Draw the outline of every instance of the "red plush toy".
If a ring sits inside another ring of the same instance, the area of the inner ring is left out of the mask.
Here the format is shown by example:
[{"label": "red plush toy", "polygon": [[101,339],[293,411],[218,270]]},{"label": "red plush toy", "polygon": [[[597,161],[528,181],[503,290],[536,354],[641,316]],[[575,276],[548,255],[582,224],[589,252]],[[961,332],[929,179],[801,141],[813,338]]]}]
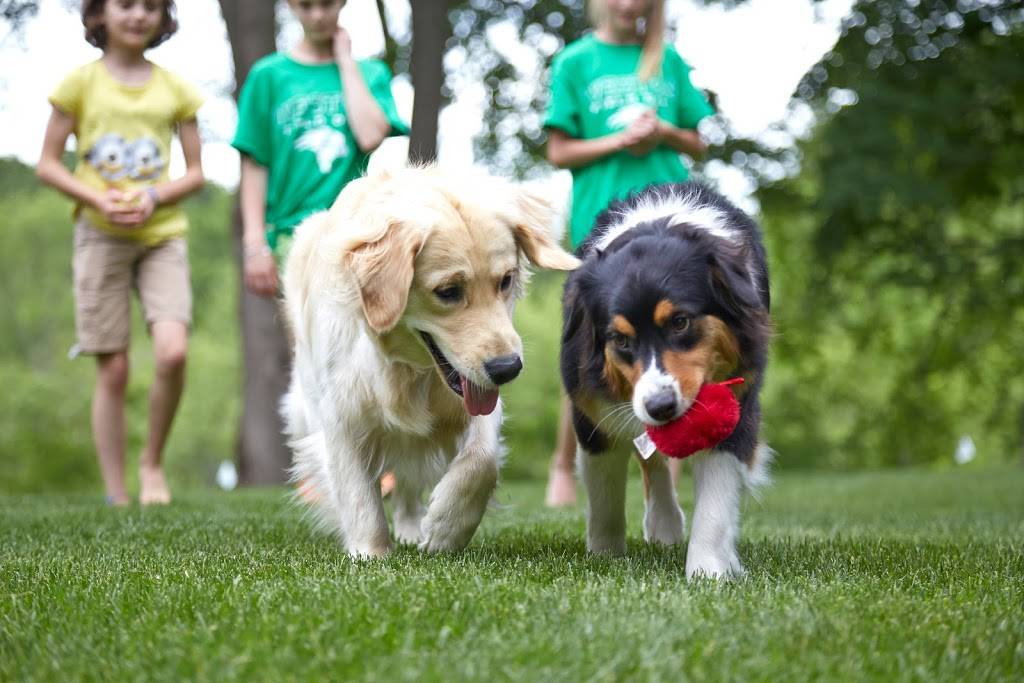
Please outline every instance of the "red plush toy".
[{"label": "red plush toy", "polygon": [[729,386],[744,383],[743,377],[736,377],[717,384],[703,384],[692,406],[680,417],[674,421],[660,426],[646,426],[646,432],[658,450],[670,457],[684,458],[698,451],[710,448],[720,443],[732,433],[739,421],[740,415],[740,406]]}]

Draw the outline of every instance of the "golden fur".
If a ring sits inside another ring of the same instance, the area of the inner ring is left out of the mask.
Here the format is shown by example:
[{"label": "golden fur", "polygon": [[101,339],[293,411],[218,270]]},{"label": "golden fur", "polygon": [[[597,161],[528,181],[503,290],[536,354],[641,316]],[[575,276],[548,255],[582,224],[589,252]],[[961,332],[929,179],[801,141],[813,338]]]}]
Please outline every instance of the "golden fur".
[{"label": "golden fur", "polygon": [[[556,215],[549,201],[535,192],[480,173],[454,174],[430,166],[376,174],[349,184],[330,211],[310,217],[297,231],[284,276],[285,308],[295,339],[295,360],[291,388],[282,405],[295,453],[295,478],[312,482],[320,496],[314,511],[323,524],[340,535],[350,555],[377,557],[392,547],[376,481],[384,469],[396,471],[395,534],[399,540],[418,543],[426,550],[456,550],[470,541],[496,483],[500,459],[500,402],[492,413],[472,416],[427,348],[426,333],[460,377],[492,395],[498,389],[484,366],[491,359],[522,355],[522,343],[511,322],[514,302],[526,281],[527,261],[544,268],[573,269],[579,262],[557,246],[549,234]],[[458,302],[443,300],[437,292],[454,286],[462,295]],[[423,488],[435,485],[426,509],[423,504]]]}]

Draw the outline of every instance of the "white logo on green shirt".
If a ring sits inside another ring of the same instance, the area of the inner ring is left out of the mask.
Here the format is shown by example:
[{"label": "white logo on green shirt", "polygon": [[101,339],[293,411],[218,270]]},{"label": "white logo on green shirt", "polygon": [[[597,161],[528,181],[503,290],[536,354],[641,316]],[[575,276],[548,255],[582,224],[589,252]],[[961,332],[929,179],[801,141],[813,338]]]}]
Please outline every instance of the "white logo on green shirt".
[{"label": "white logo on green shirt", "polygon": [[[635,74],[604,76],[596,79],[587,86],[587,98],[589,102],[589,110],[593,113],[604,111],[612,113],[616,120],[608,119],[608,125],[613,128],[624,127],[643,109],[657,109],[670,103],[675,96],[675,85],[659,77],[655,77],[646,82],[641,82]],[[625,109],[627,113],[617,114]],[[629,120],[622,123],[628,115]]]},{"label": "white logo on green shirt", "polygon": [[308,130],[325,126],[340,129],[346,124],[343,95],[339,93],[321,93],[300,94],[287,100],[276,109],[275,116],[278,125],[286,136],[303,133]]},{"label": "white logo on green shirt", "polygon": [[347,156],[348,152],[348,145],[344,135],[338,131],[328,127],[322,127],[307,131],[296,141],[295,149],[315,152],[319,170],[324,174],[329,172],[335,160]]},{"label": "white logo on green shirt", "polygon": [[289,99],[276,109],[275,118],[285,136],[295,139],[294,148],[298,151],[310,151],[315,154],[318,167],[321,173],[328,174],[336,160],[348,156],[351,151],[342,130],[346,123],[344,108],[344,99],[342,93],[315,92],[298,95]]}]

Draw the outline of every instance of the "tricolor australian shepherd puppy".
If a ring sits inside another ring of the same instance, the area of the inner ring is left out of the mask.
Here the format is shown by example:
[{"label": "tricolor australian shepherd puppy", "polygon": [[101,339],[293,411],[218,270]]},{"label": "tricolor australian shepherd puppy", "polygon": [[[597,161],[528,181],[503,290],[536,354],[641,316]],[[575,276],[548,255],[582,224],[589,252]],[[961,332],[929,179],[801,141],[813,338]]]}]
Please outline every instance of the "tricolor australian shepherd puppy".
[{"label": "tricolor australian shepherd puppy", "polygon": [[[584,264],[569,277],[565,288],[561,375],[571,402],[578,447],[577,464],[588,495],[587,544],[592,553],[625,552],[625,484],[632,439],[642,433],[645,425],[662,425],[679,417],[691,406],[702,384],[739,376],[746,382],[733,387],[741,407],[741,420],[732,434],[714,449],[693,455],[696,501],[686,561],[686,576],[729,577],[744,572],[735,548],[742,491],[764,481],[771,451],[758,442],[760,414],[759,394],[766,365],[770,333],[768,272],[759,229],[749,217],[713,191],[694,183],[655,185],[612,205],[598,217],[594,230],[577,252]],[[645,540],[673,545],[683,541],[685,518],[678,504],[664,456],[656,452],[648,459],[640,459],[647,505],[643,524]]]}]

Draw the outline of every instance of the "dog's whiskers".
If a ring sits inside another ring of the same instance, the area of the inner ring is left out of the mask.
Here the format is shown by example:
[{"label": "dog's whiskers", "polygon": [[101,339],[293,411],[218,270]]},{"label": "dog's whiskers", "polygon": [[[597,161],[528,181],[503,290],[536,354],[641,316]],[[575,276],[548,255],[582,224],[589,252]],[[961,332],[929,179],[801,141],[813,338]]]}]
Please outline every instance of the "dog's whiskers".
[{"label": "dog's whiskers", "polygon": [[626,411],[631,410],[632,407],[631,403],[626,402],[613,406],[606,414],[594,427],[590,435],[591,438],[597,431],[601,424],[602,424],[610,419],[614,418],[613,423]]}]

